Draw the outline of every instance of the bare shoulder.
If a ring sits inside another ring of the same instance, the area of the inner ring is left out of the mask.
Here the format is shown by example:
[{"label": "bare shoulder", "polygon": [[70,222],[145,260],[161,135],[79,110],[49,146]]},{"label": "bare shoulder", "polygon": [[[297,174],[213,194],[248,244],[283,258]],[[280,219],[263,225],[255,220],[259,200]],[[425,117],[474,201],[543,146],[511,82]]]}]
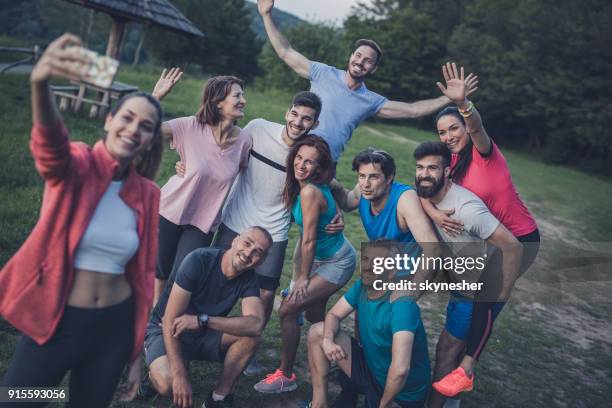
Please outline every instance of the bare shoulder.
[{"label": "bare shoulder", "polygon": [[314,185],[312,184],[307,184],[301,188],[300,192],[300,196],[302,200],[316,200],[323,197],[321,190]]}]

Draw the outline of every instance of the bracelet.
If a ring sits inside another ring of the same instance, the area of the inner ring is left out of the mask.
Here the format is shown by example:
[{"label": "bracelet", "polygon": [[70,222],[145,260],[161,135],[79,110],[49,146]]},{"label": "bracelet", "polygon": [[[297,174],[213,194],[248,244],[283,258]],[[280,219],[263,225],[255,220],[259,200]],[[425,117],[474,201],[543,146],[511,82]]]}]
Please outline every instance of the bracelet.
[{"label": "bracelet", "polygon": [[458,107],[458,112],[465,118],[466,118],[472,115],[475,108],[473,102],[469,101],[468,107],[466,109],[462,109]]}]

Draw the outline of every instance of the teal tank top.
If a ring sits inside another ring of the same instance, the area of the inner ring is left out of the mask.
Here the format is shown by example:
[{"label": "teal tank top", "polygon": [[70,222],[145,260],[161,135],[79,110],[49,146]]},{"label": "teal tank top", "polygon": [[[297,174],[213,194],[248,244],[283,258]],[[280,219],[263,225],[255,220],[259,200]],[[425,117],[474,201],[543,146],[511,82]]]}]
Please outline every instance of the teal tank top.
[{"label": "teal tank top", "polygon": [[[325,232],[325,228],[336,215],[336,205],[328,185],[316,186],[318,185],[312,184],[320,189],[327,203],[327,212],[320,214],[317,226],[317,233],[315,255],[315,260],[322,260],[330,258],[341,248],[344,242],[344,237],[343,233],[333,234],[329,234]],[[298,195],[292,209],[292,214],[295,221],[300,228],[300,233],[303,233],[303,221],[300,195]]]}]

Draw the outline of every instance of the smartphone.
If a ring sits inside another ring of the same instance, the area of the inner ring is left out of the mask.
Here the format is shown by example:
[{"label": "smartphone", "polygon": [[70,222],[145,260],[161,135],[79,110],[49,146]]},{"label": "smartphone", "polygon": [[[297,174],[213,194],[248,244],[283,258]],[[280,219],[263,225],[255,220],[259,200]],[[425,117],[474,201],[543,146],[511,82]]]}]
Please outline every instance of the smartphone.
[{"label": "smartphone", "polygon": [[107,56],[101,55],[94,51],[81,47],[75,46],[70,49],[76,49],[88,62],[87,70],[85,74],[81,79],[86,82],[102,88],[108,88],[110,87],[117,72],[119,64],[117,60]]}]

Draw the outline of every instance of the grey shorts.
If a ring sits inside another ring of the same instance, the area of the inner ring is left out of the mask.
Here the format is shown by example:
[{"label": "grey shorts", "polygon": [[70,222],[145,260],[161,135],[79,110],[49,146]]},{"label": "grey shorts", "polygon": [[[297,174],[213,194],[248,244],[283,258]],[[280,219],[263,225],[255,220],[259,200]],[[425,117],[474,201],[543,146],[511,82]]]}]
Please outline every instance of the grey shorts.
[{"label": "grey shorts", "polygon": [[[209,328],[202,332],[183,332],[181,335],[181,347],[184,359],[189,360],[198,360],[216,362],[223,362],[225,357],[225,351],[221,349],[222,332],[217,331]],[[167,354],[165,347],[162,328],[156,324],[149,322],[146,332],[144,344],[145,360],[148,366],[158,358]]]},{"label": "grey shorts", "polygon": [[323,260],[314,260],[310,276],[318,275],[320,276],[329,282],[343,287],[351,278],[355,270],[356,264],[356,251],[349,241],[345,239],[343,244],[339,250],[330,258]]},{"label": "grey shorts", "polygon": [[[260,288],[267,290],[274,291],[279,287],[288,241],[281,241],[279,242],[274,242],[268,251],[267,257],[262,264],[255,268],[256,276],[257,276]],[[213,247],[224,249],[228,249],[231,245],[232,240],[239,234],[222,223],[219,228],[214,242]]]}]

